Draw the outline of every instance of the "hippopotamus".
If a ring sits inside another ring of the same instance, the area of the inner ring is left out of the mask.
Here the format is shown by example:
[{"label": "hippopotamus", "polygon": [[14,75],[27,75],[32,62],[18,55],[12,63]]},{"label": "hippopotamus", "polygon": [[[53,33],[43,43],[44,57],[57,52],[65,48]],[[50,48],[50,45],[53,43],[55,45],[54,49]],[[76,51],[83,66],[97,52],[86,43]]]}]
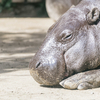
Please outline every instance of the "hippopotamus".
[{"label": "hippopotamus", "polygon": [[30,62],[29,66],[30,70],[30,73],[32,76],[39,84],[47,86],[54,86],[59,84],[65,88],[70,89],[84,89],[95,88],[100,86],[100,68],[99,70],[100,62],[100,0],[82,0],[79,4],[74,7],[70,8],[67,12],[62,15],[60,19],[56,22],[49,28],[43,43],[40,48],[38,52],[35,55]]},{"label": "hippopotamus", "polygon": [[63,14],[71,7],[73,7],[73,6],[78,4],[81,0],[46,0],[46,9],[49,16],[49,17],[55,21],[57,21],[61,16]]}]

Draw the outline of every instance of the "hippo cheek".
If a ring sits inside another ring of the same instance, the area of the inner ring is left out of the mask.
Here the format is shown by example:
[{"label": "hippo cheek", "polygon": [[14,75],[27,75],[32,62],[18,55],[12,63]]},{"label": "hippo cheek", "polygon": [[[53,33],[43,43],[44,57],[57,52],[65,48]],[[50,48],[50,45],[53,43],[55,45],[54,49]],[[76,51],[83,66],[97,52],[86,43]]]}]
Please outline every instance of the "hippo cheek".
[{"label": "hippo cheek", "polygon": [[36,60],[35,56],[32,62],[31,62],[29,66],[30,66],[30,73],[35,80],[36,81],[40,84],[43,85],[48,86],[52,86],[60,84],[58,83],[60,82],[64,79],[65,73],[65,63],[63,59],[61,57],[59,60],[51,57],[51,59],[45,60],[41,60],[40,62]]}]

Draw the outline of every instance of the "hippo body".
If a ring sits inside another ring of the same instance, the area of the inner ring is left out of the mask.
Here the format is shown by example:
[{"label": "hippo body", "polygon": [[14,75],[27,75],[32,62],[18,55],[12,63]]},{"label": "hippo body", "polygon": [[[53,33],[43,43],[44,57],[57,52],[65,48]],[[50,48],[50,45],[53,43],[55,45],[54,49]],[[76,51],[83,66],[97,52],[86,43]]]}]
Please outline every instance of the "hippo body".
[{"label": "hippo body", "polygon": [[78,5],[74,7],[69,9],[66,13],[62,15],[60,19],[52,26],[49,29],[42,45],[29,64],[30,72],[33,78],[39,83],[43,85],[50,86],[57,85],[60,83],[64,88],[73,89],[85,89],[99,87],[100,85],[100,71],[99,67],[100,63],[100,0],[82,0]]},{"label": "hippo body", "polygon": [[51,18],[55,21],[57,21],[61,16],[63,14],[73,5],[77,5],[81,0],[46,0],[46,9],[50,18]]}]

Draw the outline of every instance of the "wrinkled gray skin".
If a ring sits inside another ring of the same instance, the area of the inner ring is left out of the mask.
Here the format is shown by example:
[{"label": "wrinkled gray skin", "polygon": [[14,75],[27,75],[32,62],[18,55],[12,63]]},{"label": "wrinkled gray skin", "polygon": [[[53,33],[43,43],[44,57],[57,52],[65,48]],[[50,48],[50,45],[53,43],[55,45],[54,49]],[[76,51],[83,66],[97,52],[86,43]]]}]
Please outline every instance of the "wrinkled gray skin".
[{"label": "wrinkled gray skin", "polygon": [[33,78],[39,83],[43,85],[50,86],[56,85],[60,83],[64,88],[73,89],[85,89],[99,87],[100,85],[100,69],[94,69],[97,68],[100,64],[100,0],[82,0],[77,6],[69,9],[53,26],[48,30],[47,35],[42,45],[39,50],[29,64],[30,72]]},{"label": "wrinkled gray skin", "polygon": [[63,14],[73,5],[77,5],[81,0],[46,0],[46,9],[49,16],[51,18],[55,21],[57,21],[62,15]]}]

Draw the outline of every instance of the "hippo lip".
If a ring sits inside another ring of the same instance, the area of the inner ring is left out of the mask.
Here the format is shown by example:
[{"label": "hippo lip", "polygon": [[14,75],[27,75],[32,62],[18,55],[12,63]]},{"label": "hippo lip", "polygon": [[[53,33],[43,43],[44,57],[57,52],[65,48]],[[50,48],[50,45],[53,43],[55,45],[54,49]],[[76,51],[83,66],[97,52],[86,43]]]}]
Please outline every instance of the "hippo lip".
[{"label": "hippo lip", "polygon": [[49,87],[50,85],[51,84],[47,82],[47,81],[40,77],[38,71],[30,70],[30,74],[32,75],[36,82],[37,82],[42,85],[47,84]]}]

